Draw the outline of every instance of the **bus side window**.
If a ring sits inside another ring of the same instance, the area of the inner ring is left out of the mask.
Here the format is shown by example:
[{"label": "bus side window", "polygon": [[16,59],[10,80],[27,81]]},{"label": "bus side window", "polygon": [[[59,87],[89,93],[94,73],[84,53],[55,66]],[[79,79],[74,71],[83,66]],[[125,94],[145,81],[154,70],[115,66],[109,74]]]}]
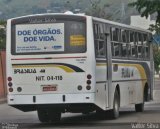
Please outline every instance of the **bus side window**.
[{"label": "bus side window", "polygon": [[112,35],[111,39],[112,51],[112,56],[115,57],[120,57],[121,55],[121,47],[122,47],[120,43],[119,42],[120,36],[120,32],[119,28],[117,28],[111,27],[110,31],[111,29],[111,35]]},{"label": "bus side window", "polygon": [[129,52],[132,58],[135,58],[136,56],[136,49],[135,36],[135,32],[131,31],[130,30],[130,34],[129,39],[130,37],[129,42],[130,48],[130,52]]},{"label": "bus side window", "polygon": [[121,47],[120,43],[114,43],[114,56],[116,57],[120,57],[121,53],[120,54]]},{"label": "bus side window", "polygon": [[127,47],[128,43],[128,37],[127,39],[128,35],[128,31],[127,30],[123,30],[122,28],[121,33],[121,43],[122,45],[121,49],[122,47],[121,54],[122,57],[127,57],[128,55],[127,49],[128,45]]},{"label": "bus side window", "polygon": [[136,31],[134,34],[134,49],[135,47],[134,54],[134,58],[137,58],[138,56],[138,33]]},{"label": "bus side window", "polygon": [[147,36],[147,34],[143,34],[143,55],[145,59],[148,59],[149,57],[149,43],[146,41],[148,41]]},{"label": "bus side window", "polygon": [[127,43],[127,31],[122,29],[121,32],[121,42],[126,43]]},{"label": "bus side window", "polygon": [[99,41],[98,46],[98,57],[105,57],[105,46],[104,41]]},{"label": "bus side window", "polygon": [[149,59],[151,54],[150,51],[150,47],[151,47],[150,43],[152,36],[153,35],[148,33],[147,36],[147,47],[148,45],[146,52],[147,50],[147,59]]},{"label": "bus side window", "polygon": [[143,53],[142,44],[143,46],[142,41],[142,34],[140,33],[138,33],[137,37],[138,35],[138,58],[142,58],[143,57]]},{"label": "bus side window", "polygon": [[94,35],[95,47],[95,51],[96,57],[101,58],[106,57],[106,53],[105,55],[106,51],[105,43],[104,28],[104,24],[102,24],[94,23]]},{"label": "bus side window", "polygon": [[126,43],[122,43],[122,57],[127,57],[127,44]]},{"label": "bus side window", "polygon": [[94,24],[94,28],[93,26],[94,30],[94,38],[97,39],[98,37],[98,24]]},{"label": "bus side window", "polygon": [[111,49],[112,55],[114,58],[114,47],[113,36],[112,27],[110,27],[110,35],[111,45]]}]

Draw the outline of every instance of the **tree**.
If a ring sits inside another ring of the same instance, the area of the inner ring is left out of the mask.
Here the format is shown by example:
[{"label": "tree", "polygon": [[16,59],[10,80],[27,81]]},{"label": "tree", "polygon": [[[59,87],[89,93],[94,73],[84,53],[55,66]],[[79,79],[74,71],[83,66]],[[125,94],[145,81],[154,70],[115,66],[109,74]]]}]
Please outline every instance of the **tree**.
[{"label": "tree", "polygon": [[138,0],[135,2],[133,2],[128,5],[131,6],[136,7],[136,8],[143,18],[145,16],[147,19],[148,17],[148,16],[152,14],[157,13],[156,23],[160,23],[160,1],[158,0]]},{"label": "tree", "polygon": [[[160,0],[136,0],[136,1],[129,4],[129,6],[136,7],[136,8],[143,18],[144,17],[148,18],[148,16],[156,13],[157,14],[156,19],[156,24],[151,24],[149,28],[149,30],[157,32],[155,33],[159,35],[160,35]],[[153,51],[154,51],[153,55],[154,53],[155,70],[158,72],[156,73],[159,73],[160,57],[160,50],[158,45],[158,47],[154,45]]]},{"label": "tree", "polygon": [[153,52],[154,60],[154,66],[156,73],[160,74],[159,73],[159,69],[160,61],[160,51],[156,44],[153,44],[153,48],[154,54]]},{"label": "tree", "polygon": [[6,25],[6,21],[2,20],[0,20],[0,25],[5,27]]},{"label": "tree", "polygon": [[143,18],[144,17],[148,18],[148,16],[156,13],[157,14],[156,19],[156,23],[154,26],[153,23],[150,27],[151,32],[152,31],[157,31],[155,32],[160,34],[159,31],[160,33],[160,0],[137,0],[137,1],[130,3],[129,6],[136,7],[136,8]]},{"label": "tree", "polygon": [[6,32],[5,28],[6,24],[6,21],[0,21],[0,49],[5,49],[6,47]]}]

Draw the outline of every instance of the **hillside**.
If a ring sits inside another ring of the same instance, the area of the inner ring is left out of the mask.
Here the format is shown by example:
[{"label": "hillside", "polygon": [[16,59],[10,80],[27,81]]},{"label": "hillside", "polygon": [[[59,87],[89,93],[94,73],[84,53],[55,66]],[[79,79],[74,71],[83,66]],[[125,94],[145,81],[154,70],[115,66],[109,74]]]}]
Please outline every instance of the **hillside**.
[{"label": "hillside", "polygon": [[[92,8],[90,0],[46,0],[0,0],[0,19],[6,19],[19,16],[31,14],[44,13],[48,12],[52,13],[61,12],[65,12],[65,10],[70,10],[74,12],[76,10],[87,13],[91,14],[93,8]],[[100,3],[98,3],[99,8],[103,7],[104,5],[108,5],[107,6],[104,10],[108,18],[111,20],[127,23],[129,22],[129,16],[136,13],[136,12],[134,9],[127,6],[130,0],[100,0]],[[95,2],[99,0],[92,0],[94,4]]]}]

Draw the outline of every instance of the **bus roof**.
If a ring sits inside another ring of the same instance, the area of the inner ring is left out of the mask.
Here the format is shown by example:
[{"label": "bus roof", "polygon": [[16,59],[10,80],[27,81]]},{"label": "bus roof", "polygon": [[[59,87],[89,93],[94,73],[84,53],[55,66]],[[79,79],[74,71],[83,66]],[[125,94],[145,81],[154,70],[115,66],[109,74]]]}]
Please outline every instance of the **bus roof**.
[{"label": "bus roof", "polygon": [[42,14],[35,14],[27,15],[16,17],[9,19],[7,20],[13,20],[21,18],[24,18],[38,16],[43,16],[48,15],[49,16],[54,15],[58,15],[65,16],[63,15],[68,16],[66,15],[71,16],[84,16],[84,17],[88,15],[81,14],[77,14],[65,13],[44,13]]},{"label": "bus roof", "polygon": [[62,15],[68,16],[66,15],[71,16],[81,16],[88,17],[92,17],[93,20],[101,22],[110,24],[111,25],[119,26],[124,27],[130,29],[139,30],[140,31],[144,31],[150,33],[151,33],[151,31],[144,29],[134,26],[129,25],[116,22],[101,18],[99,18],[83,14],[78,14],[64,13],[46,13],[42,14],[38,14],[28,15],[12,18],[7,20],[13,20],[21,18],[25,18],[30,17],[38,16],[53,15],[59,15],[64,16]]}]

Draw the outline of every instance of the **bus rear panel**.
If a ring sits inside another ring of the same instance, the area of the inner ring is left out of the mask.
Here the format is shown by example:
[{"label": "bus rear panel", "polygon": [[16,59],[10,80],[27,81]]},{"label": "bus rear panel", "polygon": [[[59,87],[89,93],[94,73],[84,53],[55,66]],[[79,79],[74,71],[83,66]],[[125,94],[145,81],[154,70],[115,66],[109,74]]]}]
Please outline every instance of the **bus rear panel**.
[{"label": "bus rear panel", "polygon": [[87,72],[87,57],[86,16],[77,16],[55,15],[51,15],[45,16],[41,15],[39,16],[34,16],[24,17],[8,20],[8,30],[11,29],[11,34],[7,35],[7,39],[11,39],[11,41],[8,40],[7,47],[8,51],[7,58],[8,59],[7,63],[8,67],[7,66],[8,88],[9,92],[8,97],[8,104],[25,111],[34,110],[37,108],[33,105],[52,105],[78,104],[93,103],[94,95],[94,88],[91,88],[92,73]]}]

